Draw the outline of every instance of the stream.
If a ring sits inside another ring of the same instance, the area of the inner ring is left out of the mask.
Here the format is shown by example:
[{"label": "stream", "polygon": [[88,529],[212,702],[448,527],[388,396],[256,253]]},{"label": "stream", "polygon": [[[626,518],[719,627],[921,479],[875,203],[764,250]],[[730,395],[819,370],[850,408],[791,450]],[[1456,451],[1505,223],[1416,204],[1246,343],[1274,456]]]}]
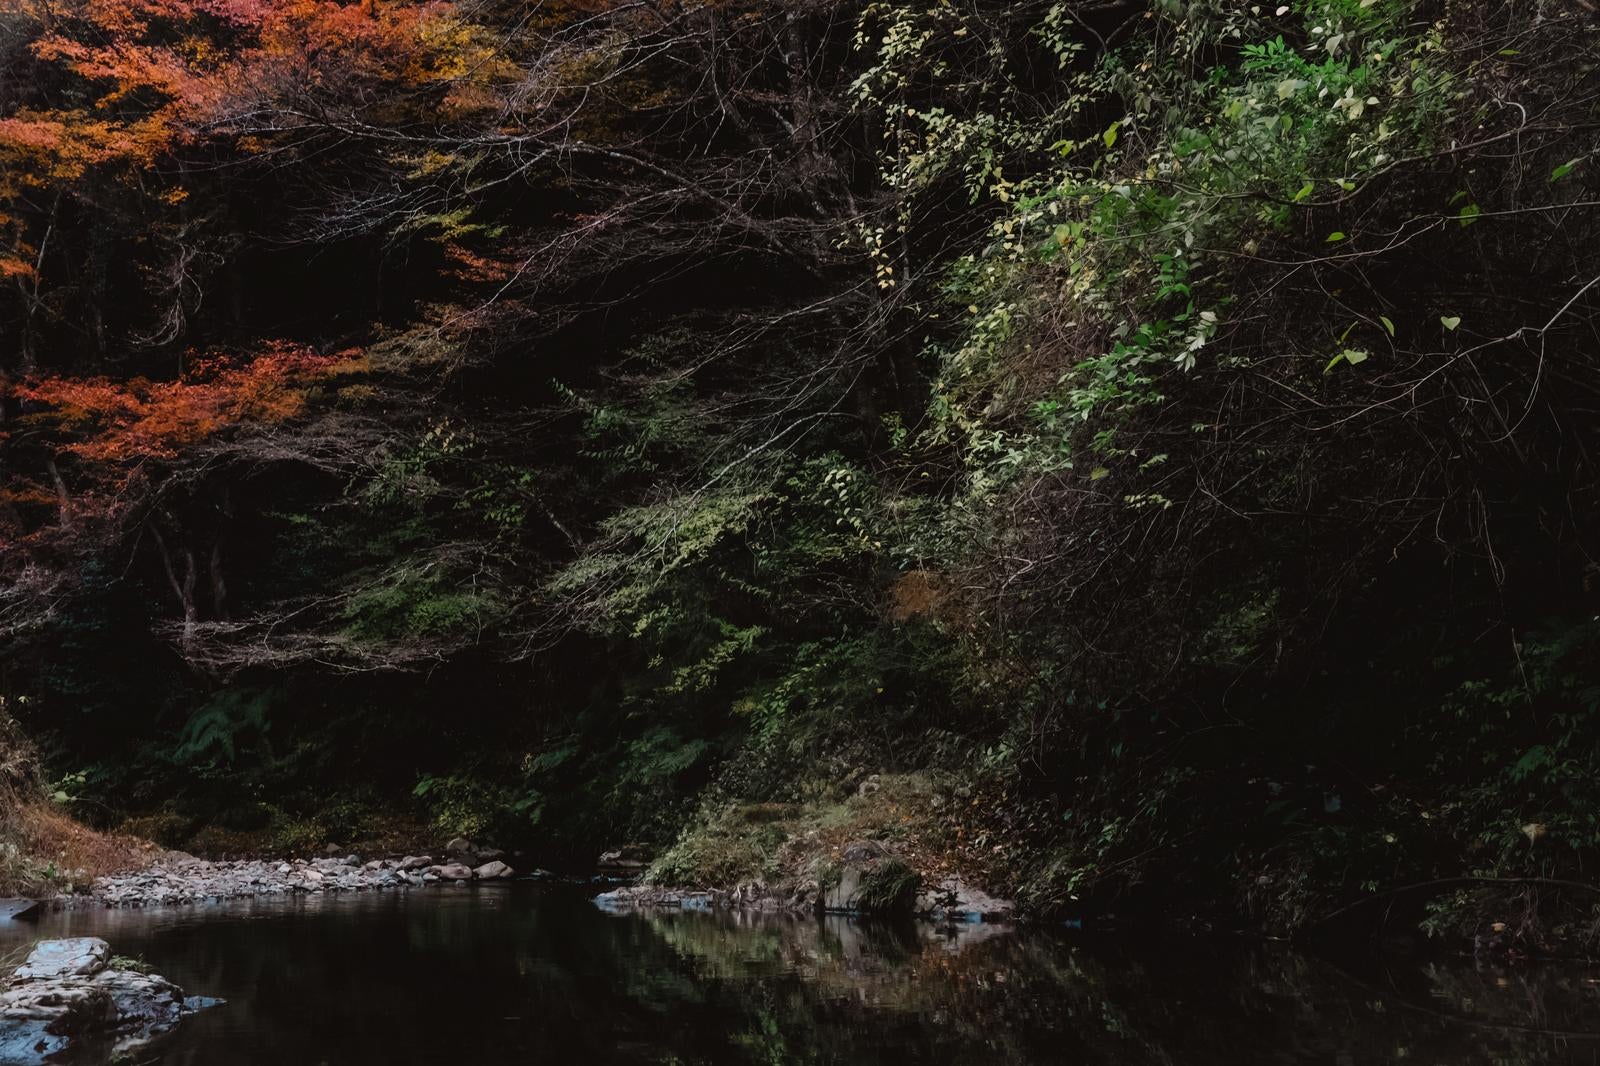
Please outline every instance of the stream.
[{"label": "stream", "polygon": [[1600,967],[1584,965],[1491,966],[1460,960],[1342,966],[1274,945],[1217,938],[1171,941],[1113,939],[1055,930],[969,925],[946,929],[737,913],[607,913],[573,889],[510,884],[340,896],[299,896],[171,908],[62,911],[0,925],[0,950],[9,956],[39,937],[100,936],[120,955],[138,957],[192,994],[224,997],[229,1004],[188,1019],[171,1039],[139,1060],[166,1064],[330,1066],[488,1061],[516,1063],[1160,1064],[1319,1063],[1334,1066],[1396,1062],[1438,1064],[1600,1063],[1600,999]]}]

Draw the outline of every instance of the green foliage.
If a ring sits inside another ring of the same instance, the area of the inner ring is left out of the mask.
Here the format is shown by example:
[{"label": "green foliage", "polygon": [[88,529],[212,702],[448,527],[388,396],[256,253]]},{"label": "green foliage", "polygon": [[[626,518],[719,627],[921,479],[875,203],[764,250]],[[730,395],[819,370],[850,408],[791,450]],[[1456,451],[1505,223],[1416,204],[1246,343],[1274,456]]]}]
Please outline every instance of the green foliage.
[{"label": "green foliage", "polygon": [[1566,624],[1550,623],[1521,640],[1515,672],[1505,678],[1466,680],[1435,713],[1413,726],[1413,741],[1430,752],[1429,777],[1447,785],[1430,816],[1448,821],[1482,860],[1484,870],[1497,874],[1578,872],[1587,856],[1600,848],[1600,625],[1591,620]]},{"label": "green foliage", "polygon": [[477,634],[493,622],[503,609],[493,593],[461,584],[452,576],[434,571],[404,567],[382,574],[376,581],[352,591],[339,613],[349,638],[362,642],[417,641]]},{"label": "green foliage", "polygon": [[512,806],[503,790],[494,784],[462,775],[439,776],[424,775],[413,788],[413,796],[422,801],[437,832],[444,837],[460,836],[470,839],[485,839],[503,827],[508,809]]},{"label": "green foliage", "polygon": [[182,764],[204,764],[212,766],[229,766],[237,760],[244,742],[265,745],[273,705],[280,694],[274,689],[224,689],[193,711],[179,736],[171,758]]}]

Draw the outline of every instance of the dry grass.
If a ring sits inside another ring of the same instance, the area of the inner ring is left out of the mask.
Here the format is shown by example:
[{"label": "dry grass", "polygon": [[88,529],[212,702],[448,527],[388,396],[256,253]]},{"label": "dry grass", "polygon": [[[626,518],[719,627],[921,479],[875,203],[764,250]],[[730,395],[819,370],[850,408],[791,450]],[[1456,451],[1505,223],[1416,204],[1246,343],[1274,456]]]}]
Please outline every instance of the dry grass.
[{"label": "dry grass", "polygon": [[0,864],[0,895],[44,896],[87,886],[98,876],[147,866],[159,853],[153,844],[131,836],[100,831],[84,826],[44,799],[25,804],[5,820],[4,839],[16,848],[16,860]]},{"label": "dry grass", "polygon": [[0,895],[42,897],[88,885],[96,876],[146,865],[154,858],[154,846],[132,837],[94,830],[77,822],[47,800],[34,749],[11,719],[0,710]]}]

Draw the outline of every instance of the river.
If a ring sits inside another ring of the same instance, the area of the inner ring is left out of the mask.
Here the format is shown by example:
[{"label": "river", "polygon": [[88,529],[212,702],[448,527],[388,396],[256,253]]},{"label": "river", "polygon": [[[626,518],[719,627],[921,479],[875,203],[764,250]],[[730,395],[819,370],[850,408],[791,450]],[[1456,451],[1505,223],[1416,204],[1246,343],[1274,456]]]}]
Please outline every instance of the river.
[{"label": "river", "polygon": [[603,912],[577,891],[514,884],[332,897],[295,897],[176,908],[62,911],[0,927],[0,949],[9,952],[40,936],[101,936],[121,955],[138,957],[194,994],[225,997],[229,1005],[189,1018],[171,1040],[139,1061],[210,1066],[348,1066],[472,1062],[538,1063],[1123,1064],[1445,1064],[1600,1063],[1600,989],[1600,967],[1580,965],[1479,966],[1468,960],[1338,965],[1279,946],[1222,938],[1157,941],[1039,929],[903,926],[725,913],[619,914]]}]

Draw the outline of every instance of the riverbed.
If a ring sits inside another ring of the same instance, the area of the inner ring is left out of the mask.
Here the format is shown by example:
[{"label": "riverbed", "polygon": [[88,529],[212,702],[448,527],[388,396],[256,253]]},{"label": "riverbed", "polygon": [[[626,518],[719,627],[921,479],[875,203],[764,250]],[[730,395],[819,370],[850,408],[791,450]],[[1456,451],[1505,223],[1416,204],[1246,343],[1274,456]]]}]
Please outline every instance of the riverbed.
[{"label": "riverbed", "polygon": [[0,951],[8,953],[39,937],[99,936],[195,994],[224,997],[227,1006],[195,1016],[145,1061],[200,1066],[352,1066],[489,1061],[522,1063],[1155,1064],[1319,1063],[1334,1066],[1398,1062],[1460,1066],[1600,1062],[1600,967],[1566,964],[1495,966],[1465,960],[1335,963],[1278,946],[1223,938],[1145,940],[1035,927],[897,925],[748,913],[609,913],[575,889],[519,883],[331,896],[301,895],[160,908],[68,910],[0,926]]}]

